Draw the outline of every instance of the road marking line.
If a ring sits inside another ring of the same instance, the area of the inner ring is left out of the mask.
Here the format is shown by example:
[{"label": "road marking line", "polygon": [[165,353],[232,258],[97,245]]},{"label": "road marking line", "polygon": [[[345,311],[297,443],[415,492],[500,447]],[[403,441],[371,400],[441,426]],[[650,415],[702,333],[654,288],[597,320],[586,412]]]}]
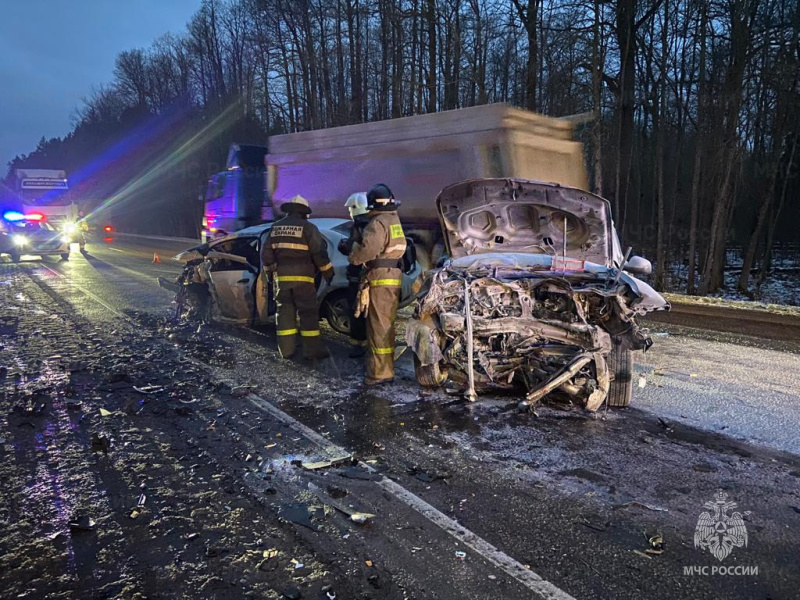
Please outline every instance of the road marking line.
[{"label": "road marking line", "polygon": [[[384,476],[376,484],[463,544],[467,546],[527,588],[537,594],[539,598],[547,600],[576,600],[572,596],[560,589],[500,550],[473,532],[464,527],[419,497],[396,482]],[[345,449],[335,444],[264,399],[254,394],[246,396],[254,405],[295,430],[333,456],[340,456],[348,452]],[[361,461],[361,466],[374,473],[375,469]]]},{"label": "road marking line", "polygon": [[[389,493],[445,532],[471,549],[537,595],[542,600],[576,600],[575,598],[540,576],[500,550],[470,530],[466,528],[396,482],[384,476],[375,483]],[[261,397],[254,394],[248,394],[247,398],[254,405],[296,431],[332,455],[340,456],[348,451],[332,442]],[[129,317],[112,308],[95,295],[69,280],[65,275],[46,266],[44,267],[67,281],[76,289],[100,304],[132,326],[137,327],[136,323]],[[207,365],[196,359],[186,356],[189,361],[206,371],[213,372]],[[360,461],[360,465],[370,472],[376,473],[375,468]]]}]

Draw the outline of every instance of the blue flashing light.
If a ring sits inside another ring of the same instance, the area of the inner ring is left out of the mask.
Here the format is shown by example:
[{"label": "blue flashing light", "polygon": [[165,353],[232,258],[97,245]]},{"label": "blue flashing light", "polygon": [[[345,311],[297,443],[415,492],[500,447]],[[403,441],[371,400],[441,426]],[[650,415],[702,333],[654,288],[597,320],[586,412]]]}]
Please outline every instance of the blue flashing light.
[{"label": "blue flashing light", "polygon": [[8,211],[3,214],[3,219],[12,222],[22,221],[26,218],[24,214],[17,211]]}]

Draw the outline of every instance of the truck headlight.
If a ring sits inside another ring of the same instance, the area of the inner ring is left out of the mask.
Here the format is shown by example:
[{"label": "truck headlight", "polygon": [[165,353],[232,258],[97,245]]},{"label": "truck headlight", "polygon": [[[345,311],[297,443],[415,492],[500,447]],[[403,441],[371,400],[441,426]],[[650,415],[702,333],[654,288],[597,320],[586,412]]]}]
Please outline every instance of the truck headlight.
[{"label": "truck headlight", "polygon": [[71,239],[70,237],[66,235],[61,238],[62,243],[71,243]]},{"label": "truck headlight", "polygon": [[22,235],[17,234],[12,237],[13,244],[16,246],[24,246],[28,244],[28,241],[26,237]]},{"label": "truck headlight", "polygon": [[77,224],[73,223],[66,223],[63,227],[63,232],[68,235],[71,235],[77,232]]}]

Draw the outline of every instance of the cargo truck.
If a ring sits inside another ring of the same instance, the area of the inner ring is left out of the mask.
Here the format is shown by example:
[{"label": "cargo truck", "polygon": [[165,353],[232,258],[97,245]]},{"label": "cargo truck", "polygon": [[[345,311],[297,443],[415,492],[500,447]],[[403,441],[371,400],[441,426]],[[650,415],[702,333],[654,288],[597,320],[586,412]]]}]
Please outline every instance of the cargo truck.
[{"label": "cargo truck", "polygon": [[57,169],[15,169],[15,194],[23,212],[41,214],[52,225],[58,229],[62,229],[67,223],[75,223],[78,219],[79,210],[70,193],[66,171]]},{"label": "cargo truck", "polygon": [[[296,194],[301,194],[311,203],[314,217],[348,217],[344,204],[350,194],[367,190],[377,183],[387,183],[400,203],[399,211],[406,233],[416,242],[418,259],[426,270],[440,257],[444,247],[435,201],[440,190],[464,179],[505,177],[538,180],[584,189],[589,185],[582,144],[574,139],[575,118],[560,119],[548,117],[501,104],[493,104],[449,111],[270,137],[266,147],[232,145],[226,171],[212,176],[207,192],[203,232],[206,239],[280,216],[276,208]],[[260,172],[255,164],[261,151],[265,167]],[[260,183],[261,195],[255,198]]]},{"label": "cargo truck", "polygon": [[274,216],[266,194],[265,163],[266,147],[262,146],[239,144],[231,144],[225,170],[214,174],[209,179],[205,194],[205,207],[201,231],[201,237],[204,242],[250,226],[273,220]]}]

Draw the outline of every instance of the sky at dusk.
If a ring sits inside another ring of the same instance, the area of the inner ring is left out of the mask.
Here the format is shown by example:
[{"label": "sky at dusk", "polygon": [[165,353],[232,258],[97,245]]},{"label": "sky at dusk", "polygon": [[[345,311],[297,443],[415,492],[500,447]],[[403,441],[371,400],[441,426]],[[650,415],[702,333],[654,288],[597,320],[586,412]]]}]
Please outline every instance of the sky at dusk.
[{"label": "sky at dusk", "polygon": [[82,98],[90,94],[94,86],[111,81],[116,55],[123,50],[148,47],[155,39],[166,33],[182,33],[190,17],[199,9],[201,0],[9,0],[2,3],[0,23],[0,147],[0,178],[5,175],[8,162],[16,155],[33,151],[41,137],[62,137],[72,129],[74,113]]}]

